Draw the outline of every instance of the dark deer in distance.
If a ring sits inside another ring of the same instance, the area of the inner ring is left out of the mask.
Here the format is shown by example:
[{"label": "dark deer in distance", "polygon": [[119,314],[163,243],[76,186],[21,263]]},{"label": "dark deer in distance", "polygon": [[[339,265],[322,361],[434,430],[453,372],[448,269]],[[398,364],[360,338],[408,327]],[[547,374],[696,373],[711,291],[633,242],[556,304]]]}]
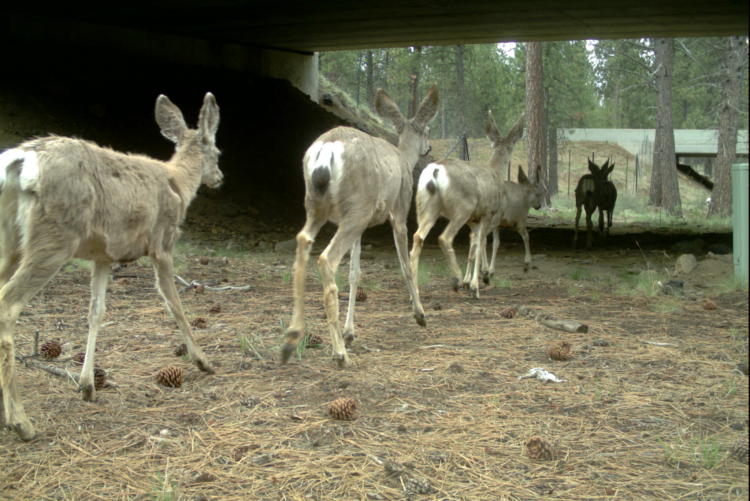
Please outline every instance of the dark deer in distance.
[{"label": "dark deer in distance", "polygon": [[[592,230],[593,224],[591,219],[595,210],[599,209],[599,233],[608,236],[612,221],[612,216],[617,196],[617,191],[614,185],[608,178],[615,166],[613,162],[610,166],[609,159],[600,167],[589,159],[588,166],[590,173],[584,175],[580,178],[575,191],[576,201],[576,212],[574,236],[574,248],[577,244],[578,229],[582,205],[586,214],[587,236],[586,248],[591,248],[592,242]],[[607,211],[607,225],[605,233],[603,212]]]}]

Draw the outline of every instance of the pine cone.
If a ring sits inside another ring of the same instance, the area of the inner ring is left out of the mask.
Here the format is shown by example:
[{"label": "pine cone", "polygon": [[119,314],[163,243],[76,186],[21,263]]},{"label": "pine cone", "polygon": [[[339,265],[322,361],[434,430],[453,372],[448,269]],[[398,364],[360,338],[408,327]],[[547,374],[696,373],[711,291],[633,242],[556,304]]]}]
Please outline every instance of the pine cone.
[{"label": "pine cone", "polygon": [[540,437],[536,436],[529,439],[525,444],[525,452],[528,457],[532,459],[551,460],[555,458],[555,452],[553,446]]},{"label": "pine cone", "polygon": [[62,346],[58,341],[54,340],[50,340],[42,344],[40,350],[40,354],[46,359],[54,359],[60,356],[62,350]]},{"label": "pine cone", "polygon": [[73,362],[79,365],[83,365],[85,360],[85,352],[79,352],[72,356],[72,358]]},{"label": "pine cone", "polygon": [[187,345],[183,343],[176,347],[174,351],[174,355],[178,357],[185,356],[188,352]]},{"label": "pine cone", "polygon": [[214,304],[209,310],[208,309],[209,313],[216,314],[221,312],[222,310],[222,308],[220,304]]},{"label": "pine cone", "polygon": [[429,480],[425,478],[412,477],[408,477],[405,482],[405,486],[407,494],[429,494],[435,491],[434,490]]},{"label": "pine cone", "polygon": [[515,317],[517,313],[517,308],[513,307],[508,307],[500,312],[500,316],[504,318],[511,319]]},{"label": "pine cone", "polygon": [[323,338],[317,334],[313,334],[309,336],[307,341],[307,345],[311,347],[319,346],[324,343],[323,342]]},{"label": "pine cone", "polygon": [[550,359],[560,361],[570,360],[573,356],[571,347],[570,343],[563,341],[559,341],[549,346],[547,350],[547,354]]},{"label": "pine cone", "polygon": [[161,369],[156,374],[155,378],[158,383],[164,386],[177,388],[181,386],[183,381],[183,371],[181,367],[172,365]]},{"label": "pine cone", "polygon": [[363,302],[367,300],[367,295],[363,289],[361,288],[357,288],[357,290],[355,298],[356,302]]},{"label": "pine cone", "polygon": [[329,403],[328,408],[328,413],[332,418],[340,420],[353,420],[356,416],[357,406],[356,401],[350,398],[339,398]]},{"label": "pine cone", "polygon": [[734,443],[730,449],[730,454],[733,458],[742,463],[748,464],[749,455],[748,446],[748,440],[746,436],[745,438],[738,441]]},{"label": "pine cone", "polygon": [[207,326],[207,320],[202,317],[198,317],[192,321],[191,324],[194,328],[199,329],[205,329]]},{"label": "pine cone", "polygon": [[107,382],[107,372],[100,368],[94,368],[94,386],[96,390],[101,390],[106,386]]}]

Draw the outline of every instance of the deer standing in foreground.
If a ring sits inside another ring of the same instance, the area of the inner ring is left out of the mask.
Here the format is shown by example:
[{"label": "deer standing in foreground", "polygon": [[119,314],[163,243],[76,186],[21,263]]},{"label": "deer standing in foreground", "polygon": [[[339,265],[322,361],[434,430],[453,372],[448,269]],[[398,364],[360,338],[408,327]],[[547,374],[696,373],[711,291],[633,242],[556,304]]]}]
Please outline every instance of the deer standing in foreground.
[{"label": "deer standing in foreground", "polygon": [[[412,251],[410,256],[412,275],[417,277],[420,254],[424,241],[439,217],[445,217],[449,222],[438,239],[441,248],[449,264],[453,278],[453,288],[456,292],[459,287],[468,285],[474,297],[479,298],[479,271],[480,259],[471,259],[481,248],[472,242],[484,242],[493,217],[502,203],[502,168],[510,157],[513,146],[523,133],[523,115],[516,123],[506,137],[501,137],[489,112],[486,125],[488,135],[493,139],[493,157],[488,167],[477,167],[457,159],[447,159],[441,162],[428,164],[420,175],[416,195],[416,207],[418,228],[414,235]],[[461,280],[461,271],[456,259],[453,243],[456,234],[467,223],[471,231],[470,239],[472,243],[465,276]]]},{"label": "deer standing in foreground", "polygon": [[88,335],[85,358],[79,382],[84,401],[94,401],[94,360],[98,330],[105,311],[105,294],[112,264],[131,261],[146,255],[151,258],[157,279],[157,287],[178,325],[192,360],[203,372],[214,373],[207,358],[194,341],[174,284],[172,252],[188,207],[201,184],[219,188],[224,177],[218,167],[219,151],[214,144],[219,121],[219,109],[212,93],[206,93],[200,113],[198,130],[188,129],[180,110],[163,94],[156,99],[155,116],[162,135],[177,145],[174,155],[166,162],[139,155],[120,153],[84,140],[53,136],[30,140],[0,154],[0,381],[2,388],[5,423],[24,440],[32,440],[36,431],[24,412],[16,381],[13,330],[21,310],[71,257],[93,261]]},{"label": "deer standing in foreground", "polygon": [[[488,284],[494,274],[497,251],[500,245],[499,228],[506,228],[515,229],[523,240],[525,252],[524,263],[524,272],[528,272],[532,262],[529,236],[526,224],[529,210],[532,206],[536,210],[540,209],[546,197],[547,189],[540,180],[539,166],[536,170],[534,183],[530,181],[519,164],[517,177],[518,183],[507,181],[502,184],[500,196],[500,209],[493,215],[490,226],[492,230],[492,247],[491,260],[487,263],[486,245],[485,241],[480,241],[482,264],[481,268],[484,283]],[[472,248],[477,243],[472,241]]]},{"label": "deer standing in foreground", "polygon": [[612,224],[612,216],[617,196],[617,191],[613,183],[607,179],[615,166],[613,162],[610,166],[608,159],[601,167],[589,159],[588,166],[590,173],[584,175],[580,178],[575,190],[576,202],[576,213],[573,246],[577,246],[579,220],[581,215],[581,207],[584,207],[587,229],[587,235],[586,248],[592,248],[592,232],[593,224],[591,219],[594,212],[598,207],[599,215],[599,234],[605,233],[603,211],[607,212],[607,221],[606,235],[609,236],[609,229]]},{"label": "deer standing in foreground", "polygon": [[[409,290],[415,319],[419,325],[425,326],[424,311],[420,301],[416,277],[412,276],[408,263],[408,244],[406,221],[412,198],[412,172],[420,156],[429,153],[428,124],[436,115],[438,107],[438,90],[434,84],[421,103],[413,118],[407,120],[389,96],[381,88],[376,93],[375,110],[381,116],[393,122],[399,135],[398,146],[350,127],[337,127],[321,135],[306,151],[302,162],[306,191],[305,197],[306,223],[297,236],[297,249],[293,269],[294,307],[291,322],[286,332],[281,361],[286,364],[304,332],[304,300],[306,268],[313,242],[321,227],[329,220],[339,228],[317,260],[323,285],[325,311],[333,348],[333,357],[341,367],[349,363],[347,348],[354,341],[354,306],[360,271],[361,236],[366,228],[390,221],[400,264]],[[337,269],[346,251],[350,252],[349,301],[343,339],[339,322],[338,290],[335,279]]]}]

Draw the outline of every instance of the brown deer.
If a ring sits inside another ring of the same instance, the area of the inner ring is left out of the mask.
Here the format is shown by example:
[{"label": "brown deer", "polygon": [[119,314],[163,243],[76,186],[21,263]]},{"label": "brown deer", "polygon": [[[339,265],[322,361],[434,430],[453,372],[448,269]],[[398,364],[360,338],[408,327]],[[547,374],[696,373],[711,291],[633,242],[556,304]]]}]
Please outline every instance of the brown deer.
[{"label": "brown deer", "polygon": [[174,155],[166,162],[139,155],[120,153],[84,140],[53,136],[31,140],[0,154],[0,380],[3,397],[5,423],[25,441],[35,437],[35,430],[25,413],[16,382],[13,330],[21,310],[68,260],[75,257],[92,261],[91,298],[88,320],[89,328],[85,358],[79,382],[84,401],[94,401],[94,363],[96,338],[105,309],[105,294],[112,264],[131,261],[143,256],[150,256],[156,275],[158,288],[179,327],[190,356],[200,370],[213,373],[207,358],[194,341],[174,284],[172,252],[188,207],[201,184],[219,188],[224,177],[218,167],[219,151],[214,144],[219,121],[219,109],[212,93],[206,93],[200,113],[198,130],[188,129],[180,110],[163,94],[156,99],[155,116],[162,135],[177,145]]},{"label": "brown deer", "polygon": [[573,247],[577,246],[579,221],[581,214],[581,208],[584,207],[587,229],[586,247],[591,249],[593,224],[591,219],[594,211],[599,210],[599,234],[604,233],[604,223],[603,212],[607,212],[608,223],[605,235],[609,236],[609,229],[612,224],[612,216],[617,196],[617,191],[613,183],[607,179],[615,166],[613,162],[610,166],[609,159],[600,167],[591,160],[587,160],[590,173],[584,175],[580,178],[575,190],[576,204],[576,212]]},{"label": "brown deer", "polygon": [[[375,109],[379,115],[393,122],[399,135],[398,146],[350,127],[337,127],[321,135],[307,150],[303,159],[303,173],[306,189],[305,199],[306,223],[297,236],[297,248],[293,271],[294,307],[291,321],[286,333],[281,359],[285,364],[294,351],[304,331],[304,301],[306,268],[313,242],[323,224],[329,221],[337,225],[337,231],[319,257],[318,264],[323,285],[325,311],[333,348],[333,357],[341,367],[349,363],[347,348],[354,341],[354,306],[360,271],[359,263],[362,234],[366,228],[389,221],[392,228],[400,265],[409,290],[415,319],[419,325],[425,326],[424,311],[420,301],[416,278],[411,275],[408,263],[408,244],[406,221],[412,198],[412,172],[420,156],[429,153],[428,124],[434,117],[438,108],[438,90],[434,85],[423,100],[413,118],[407,120],[386,92],[379,88],[375,98]],[[338,289],[334,278],[342,257],[350,251],[349,301],[343,339],[339,322]]]},{"label": "brown deer", "polygon": [[[473,258],[482,249],[475,242],[485,242],[487,233],[492,227],[492,218],[502,204],[502,169],[510,157],[513,146],[523,133],[523,115],[505,137],[500,136],[491,114],[488,113],[486,127],[493,143],[493,155],[489,166],[473,166],[461,160],[449,159],[427,165],[420,175],[416,197],[416,208],[418,228],[414,235],[410,258],[413,277],[417,275],[420,255],[424,241],[439,217],[445,217],[449,221],[438,240],[453,275],[453,287],[456,292],[460,286],[468,286],[475,298],[479,298],[479,267],[481,260]],[[462,281],[452,242],[457,233],[465,224],[469,224],[471,247],[465,275]]]}]

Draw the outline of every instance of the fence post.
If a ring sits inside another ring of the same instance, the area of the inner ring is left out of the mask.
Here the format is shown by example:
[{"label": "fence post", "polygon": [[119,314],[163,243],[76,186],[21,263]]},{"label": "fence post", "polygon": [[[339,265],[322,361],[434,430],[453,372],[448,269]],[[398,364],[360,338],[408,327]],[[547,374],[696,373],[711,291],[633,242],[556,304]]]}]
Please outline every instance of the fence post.
[{"label": "fence post", "polygon": [[733,257],[735,273],[735,277],[739,280],[742,288],[748,288],[748,212],[749,208],[748,203],[748,163],[731,165],[732,196],[733,251]]},{"label": "fence post", "polygon": [[639,170],[639,156],[640,155],[636,154],[635,161],[635,194],[637,195],[638,188]]},{"label": "fence post", "polygon": [[626,156],[625,161],[626,159],[626,166],[625,173],[626,171],[625,186],[625,190],[627,193],[628,187],[628,172],[629,164],[629,160]]},{"label": "fence post", "polygon": [[571,152],[569,149],[568,154],[568,166],[567,187],[567,196],[570,197],[570,190],[571,170]]}]

